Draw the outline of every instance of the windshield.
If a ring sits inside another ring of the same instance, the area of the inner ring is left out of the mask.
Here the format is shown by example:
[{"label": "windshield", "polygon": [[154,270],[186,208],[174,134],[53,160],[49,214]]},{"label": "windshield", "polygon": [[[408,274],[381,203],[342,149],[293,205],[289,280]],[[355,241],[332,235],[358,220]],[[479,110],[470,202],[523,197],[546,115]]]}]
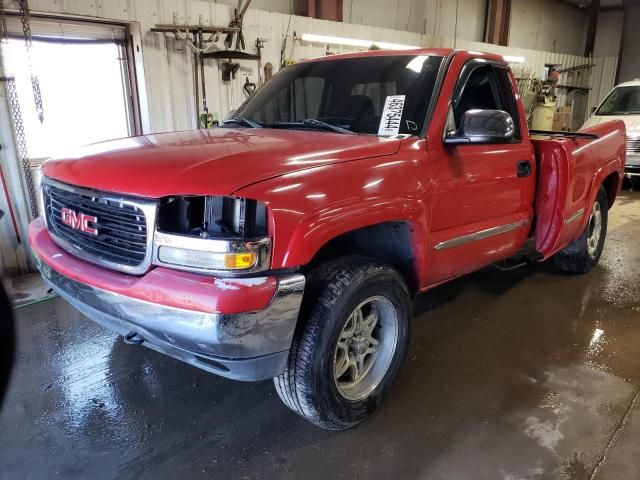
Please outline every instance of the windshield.
[{"label": "windshield", "polygon": [[615,115],[636,114],[640,114],[640,86],[628,86],[615,88],[603,102],[597,111],[595,115]]},{"label": "windshield", "polygon": [[339,59],[296,64],[286,68],[261,88],[234,113],[231,122],[247,124],[245,120],[258,123],[261,127],[307,129],[334,131],[347,130],[353,133],[383,135],[408,134],[420,134],[424,125],[427,109],[435,84],[442,57],[428,56],[396,55]]}]

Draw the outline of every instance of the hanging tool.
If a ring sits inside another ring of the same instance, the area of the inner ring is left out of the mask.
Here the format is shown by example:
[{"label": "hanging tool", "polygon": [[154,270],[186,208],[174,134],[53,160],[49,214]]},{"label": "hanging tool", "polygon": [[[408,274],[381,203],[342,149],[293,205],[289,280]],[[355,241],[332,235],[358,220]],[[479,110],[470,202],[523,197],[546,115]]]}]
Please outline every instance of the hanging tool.
[{"label": "hanging tool", "polygon": [[[243,0],[238,0],[237,8],[235,9],[233,18],[229,26],[240,29],[238,30],[236,40],[236,50],[245,50],[245,41],[242,26],[243,28],[243,18],[252,0],[247,0],[243,5]],[[228,33],[225,39],[224,43],[227,48],[232,48],[234,33]]]},{"label": "hanging tool", "polygon": [[258,85],[262,85],[264,83],[263,76],[263,71],[261,51],[265,44],[267,40],[263,38],[257,38],[255,42],[255,46],[258,51],[258,57],[259,55],[258,64]]},{"label": "hanging tool", "polygon": [[247,75],[245,83],[243,87],[243,90],[247,98],[251,96],[255,91],[257,87],[255,83],[249,81],[249,79]]},{"label": "hanging tool", "polygon": [[30,13],[28,4],[28,0],[18,0],[19,9],[25,42],[28,64],[31,80],[33,96],[37,114],[40,123],[43,123],[44,117],[43,105],[39,81],[38,77],[34,73],[32,58],[32,36],[30,24]]},{"label": "hanging tool", "polygon": [[272,78],[273,74],[273,65],[271,62],[267,62],[264,66],[264,81],[265,83],[269,81]]},{"label": "hanging tool", "polygon": [[205,75],[204,68],[204,58],[202,54],[203,46],[203,35],[202,30],[198,30],[197,37],[199,53],[198,57],[200,69],[201,82],[203,111],[206,119],[207,118],[209,113],[207,104]]},{"label": "hanging tool", "polygon": [[222,76],[223,81],[229,82],[234,78],[240,66],[238,63],[232,63],[229,59],[229,61],[222,64],[223,69]]},{"label": "hanging tool", "polygon": [[[177,24],[177,19],[174,17],[175,24],[157,24],[149,30],[153,32],[160,33],[167,35],[172,34],[178,40],[184,42],[189,49],[193,52],[193,85],[195,96],[195,106],[196,124],[204,129],[203,125],[215,124],[215,119],[209,114],[205,90],[204,59],[213,53],[217,53],[215,44],[219,39],[220,34],[234,34],[240,30],[236,27],[218,26],[192,25],[183,25]],[[202,104],[204,120],[201,116],[201,107],[200,94],[201,84],[203,92],[203,100]],[[205,34],[209,35],[205,40],[204,36]]]}]

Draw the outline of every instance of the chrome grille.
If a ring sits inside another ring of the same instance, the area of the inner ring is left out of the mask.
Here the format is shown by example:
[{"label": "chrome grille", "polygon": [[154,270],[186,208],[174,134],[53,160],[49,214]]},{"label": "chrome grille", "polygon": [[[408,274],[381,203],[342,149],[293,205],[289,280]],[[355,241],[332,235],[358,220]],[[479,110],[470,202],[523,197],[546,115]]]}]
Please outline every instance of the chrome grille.
[{"label": "chrome grille", "polygon": [[[127,198],[107,193],[83,189],[55,182],[49,179],[43,179],[43,197],[47,227],[55,242],[71,253],[90,262],[129,273],[144,273],[151,263],[152,249],[152,236],[154,231],[156,203],[150,201]],[[91,229],[95,229],[95,233],[86,232],[69,225],[63,221],[63,208],[67,214],[71,211],[75,215],[83,214],[92,218],[86,225]]]},{"label": "chrome grille", "polygon": [[627,138],[626,145],[627,165],[640,165],[640,136],[633,136],[635,137],[628,136]]}]

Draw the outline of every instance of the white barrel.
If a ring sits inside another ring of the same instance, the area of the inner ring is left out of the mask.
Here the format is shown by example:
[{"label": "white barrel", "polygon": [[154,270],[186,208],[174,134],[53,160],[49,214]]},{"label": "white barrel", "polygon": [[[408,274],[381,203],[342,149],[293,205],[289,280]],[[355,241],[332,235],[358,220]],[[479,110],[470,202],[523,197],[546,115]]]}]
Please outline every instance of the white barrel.
[{"label": "white barrel", "polygon": [[538,105],[534,110],[532,116],[532,121],[531,128],[535,130],[552,130],[553,126],[554,116],[554,111],[553,107]]}]

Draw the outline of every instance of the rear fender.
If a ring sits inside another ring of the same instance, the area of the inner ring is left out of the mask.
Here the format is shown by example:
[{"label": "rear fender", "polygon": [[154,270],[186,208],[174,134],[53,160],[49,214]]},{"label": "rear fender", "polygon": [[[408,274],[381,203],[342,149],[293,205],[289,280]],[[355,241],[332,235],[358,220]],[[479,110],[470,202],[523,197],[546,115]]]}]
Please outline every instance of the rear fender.
[{"label": "rear fender", "polygon": [[[533,140],[537,158],[539,175],[536,202],[536,249],[545,260],[580,236],[587,223],[591,206],[595,200],[600,187],[609,175],[614,174],[618,177],[617,188],[623,171],[625,156],[625,131],[623,122],[617,121],[599,125],[585,131],[598,134],[600,138],[592,141],[564,139],[552,140]],[[609,197],[609,204],[612,204],[618,189]]]}]

